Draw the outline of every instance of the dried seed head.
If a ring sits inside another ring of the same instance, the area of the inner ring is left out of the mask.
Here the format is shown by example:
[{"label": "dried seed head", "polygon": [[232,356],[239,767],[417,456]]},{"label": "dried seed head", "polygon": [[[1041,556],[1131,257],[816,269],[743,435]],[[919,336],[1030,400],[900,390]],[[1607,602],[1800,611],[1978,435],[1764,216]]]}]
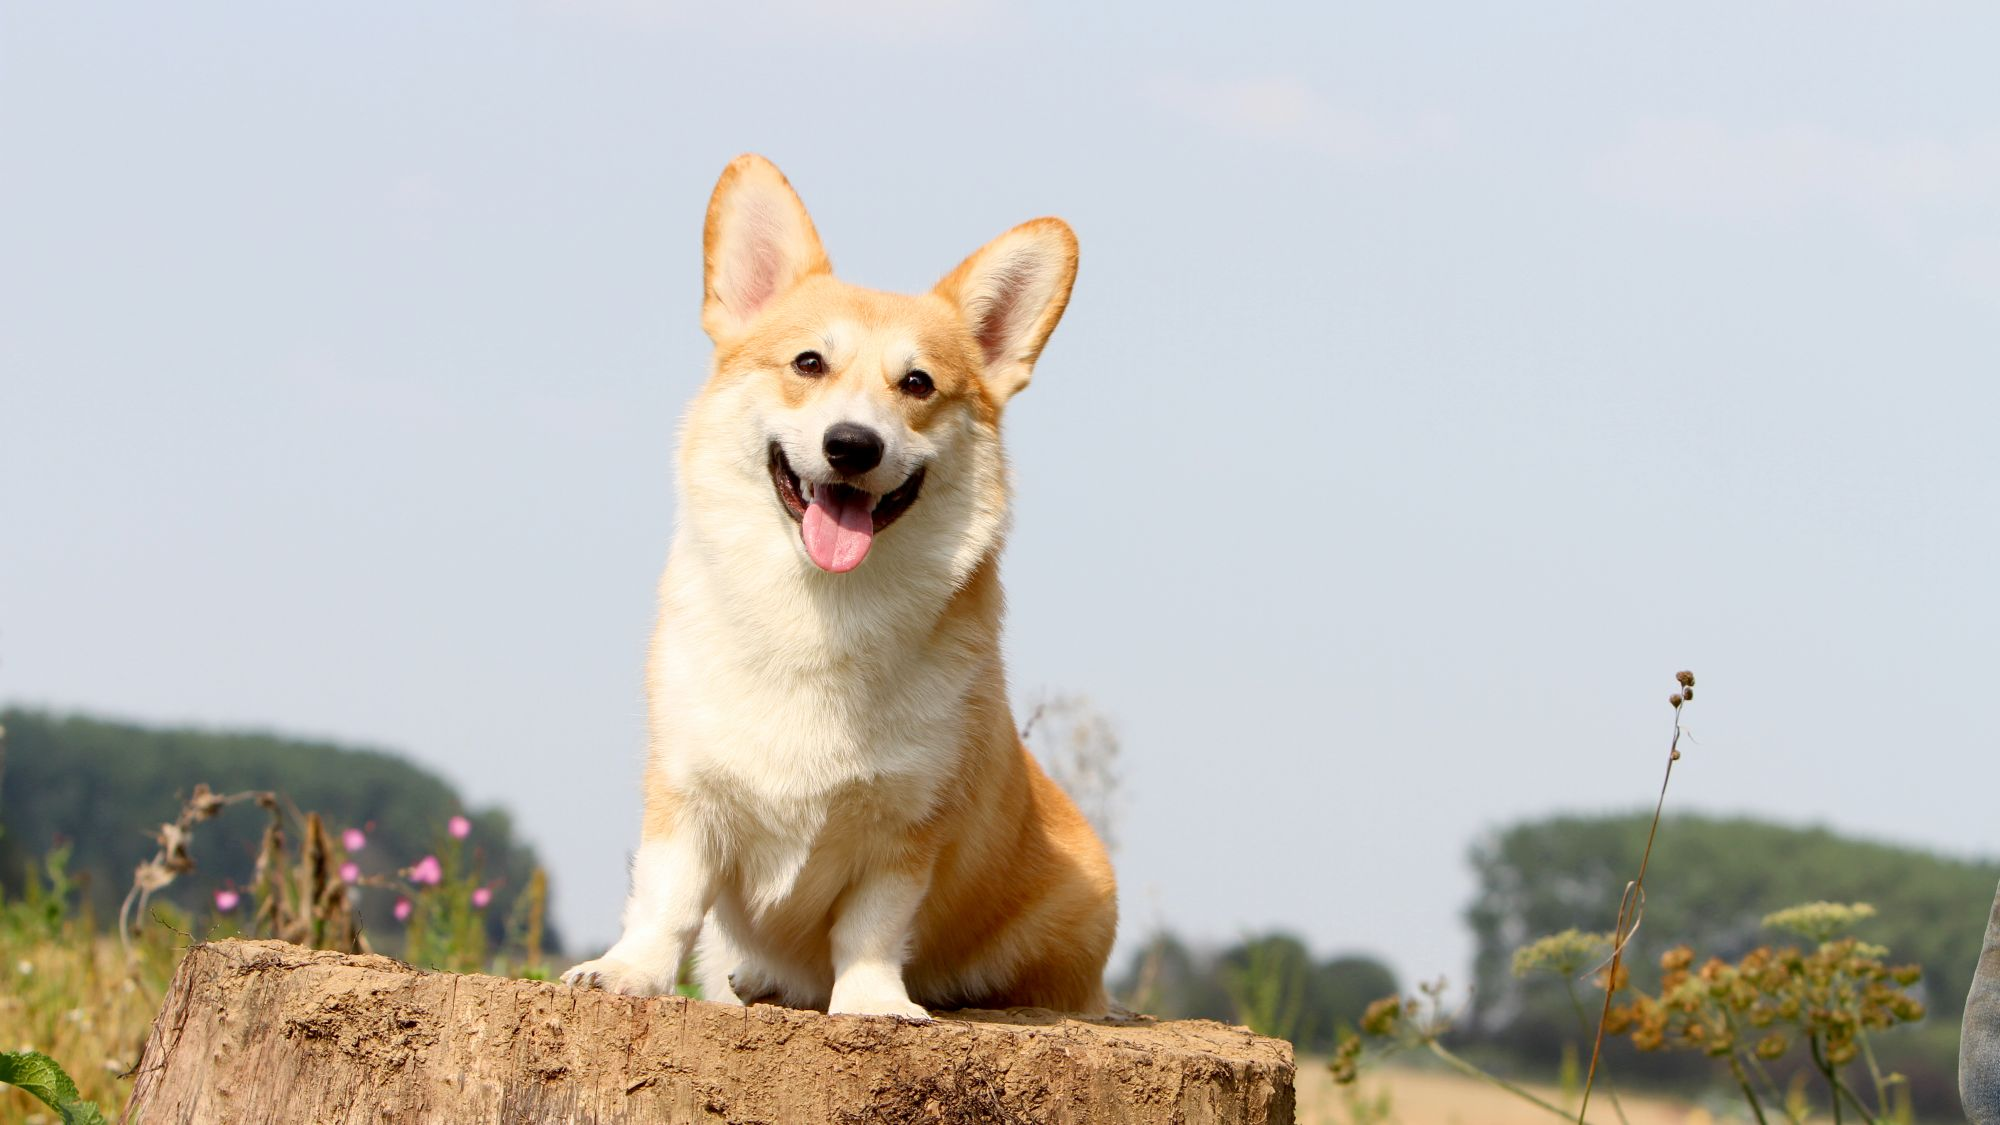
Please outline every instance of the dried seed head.
[{"label": "dried seed head", "polygon": [[1379,1037],[1391,1035],[1405,1013],[1403,1000],[1398,996],[1388,996],[1376,1000],[1369,1004],[1360,1021],[1362,1032]]},{"label": "dried seed head", "polygon": [[1685,701],[1691,702],[1693,698],[1693,692],[1691,686],[1683,689],[1682,694]]},{"label": "dried seed head", "polygon": [[1676,674],[1676,680],[1681,686],[1691,688],[1695,683],[1695,679],[1694,674],[1690,671],[1683,670]]},{"label": "dried seed head", "polygon": [[186,810],[191,819],[197,821],[209,819],[219,813],[225,803],[223,798],[211,790],[206,783],[197,783],[186,805]]},{"label": "dried seed head", "polygon": [[1676,709],[1680,708],[1685,701],[1683,695],[1678,692],[1670,696],[1669,701],[1671,706]]}]

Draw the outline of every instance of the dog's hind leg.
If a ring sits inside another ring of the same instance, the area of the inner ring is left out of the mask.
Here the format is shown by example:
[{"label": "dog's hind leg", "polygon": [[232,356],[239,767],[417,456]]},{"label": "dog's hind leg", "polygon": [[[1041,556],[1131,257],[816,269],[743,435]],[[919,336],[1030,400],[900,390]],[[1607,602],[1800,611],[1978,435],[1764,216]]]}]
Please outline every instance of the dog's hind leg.
[{"label": "dog's hind leg", "polygon": [[733,979],[745,962],[741,950],[726,936],[712,911],[705,922],[698,942],[695,963],[695,978],[700,986],[702,999],[731,1004],[743,1004],[743,1000],[736,990]]},{"label": "dog's hind leg", "polygon": [[695,972],[704,999],[732,1004],[793,1003],[778,983],[778,976],[730,937],[728,929],[715,910],[708,916],[697,949]]}]

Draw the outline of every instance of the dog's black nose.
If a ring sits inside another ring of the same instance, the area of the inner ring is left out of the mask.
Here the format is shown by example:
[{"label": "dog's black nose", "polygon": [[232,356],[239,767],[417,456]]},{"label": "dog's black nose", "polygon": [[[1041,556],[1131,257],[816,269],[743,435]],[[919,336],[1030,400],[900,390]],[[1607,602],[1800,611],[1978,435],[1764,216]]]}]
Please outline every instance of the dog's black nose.
[{"label": "dog's black nose", "polygon": [[829,465],[836,471],[844,474],[855,475],[866,473],[880,464],[884,451],[884,443],[881,437],[870,428],[853,423],[843,422],[830,426],[825,435],[823,449]]}]

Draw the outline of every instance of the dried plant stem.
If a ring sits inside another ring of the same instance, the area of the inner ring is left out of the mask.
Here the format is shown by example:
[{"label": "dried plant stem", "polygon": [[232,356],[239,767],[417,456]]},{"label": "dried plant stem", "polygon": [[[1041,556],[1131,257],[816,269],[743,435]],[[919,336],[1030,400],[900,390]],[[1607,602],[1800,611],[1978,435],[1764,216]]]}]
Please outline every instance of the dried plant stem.
[{"label": "dried plant stem", "polygon": [[1860,1045],[1872,1079],[1876,1094],[1878,1115],[1886,1120],[1890,1115],[1888,1091],[1888,1083],[1883,1075],[1865,1027],[1857,1028],[1856,1037]]},{"label": "dried plant stem", "polygon": [[1864,1122],[1871,1122],[1876,1119],[1860,1099],[1839,1077],[1839,1071],[1823,1050],[1816,1034],[1809,1038],[1810,1051],[1814,1062],[1827,1082],[1831,1092],[1833,1120],[1836,1125],[1842,1121],[1841,1100],[1843,1096],[1852,1103]]},{"label": "dried plant stem", "polygon": [[[1574,980],[1566,973],[1563,978],[1565,992],[1576,1015],[1580,1027],[1587,1035],[1591,1030],[1591,1025],[1580,998],[1577,994]],[[1615,1085],[1606,1074],[1607,1094],[1611,1100],[1615,1112],[1622,1125],[1630,1125],[1617,1093]]]},{"label": "dried plant stem", "polygon": [[213,793],[204,782],[195,786],[173,822],[162,824],[155,835],[160,847],[153,857],[137,866],[132,885],[120,906],[118,925],[121,947],[127,957],[131,957],[130,935],[153,893],[173,883],[179,875],[193,871],[195,867],[189,848],[196,825],[212,818],[228,805],[247,799],[263,800],[269,796],[251,790],[225,796]]},{"label": "dried plant stem", "polygon": [[1517,1085],[1499,1077],[1467,1061],[1447,1049],[1433,1038],[1425,1041],[1430,1051],[1447,1064],[1462,1073],[1493,1085],[1567,1120],[1570,1116],[1567,1110],[1548,1101]]},{"label": "dried plant stem", "polygon": [[1577,1118],[1578,1125],[1585,1125],[1585,1115],[1600,1061],[1602,1045],[1625,948],[1636,931],[1643,913],[1644,895],[1643,884],[1664,806],[1664,801],[1674,764],[1679,759],[1678,744],[1683,731],[1680,721],[1680,696],[1675,696],[1674,729],[1662,783],[1637,876],[1626,888],[1622,897],[1613,933],[1614,945],[1605,980],[1605,993]]},{"label": "dried plant stem", "polygon": [[1840,1125],[1842,1118],[1840,1095],[1841,1087],[1833,1069],[1824,1056],[1816,1035],[1809,1037],[1810,1053],[1816,1067],[1820,1070],[1830,1089],[1834,1125]]},{"label": "dried plant stem", "polygon": [[1019,731],[1019,736],[1022,742],[1026,743],[1031,738],[1034,727],[1045,717],[1049,705],[1044,702],[1036,705]]},{"label": "dried plant stem", "polygon": [[1751,1108],[1753,1114],[1759,1125],[1768,1125],[1759,1100],[1734,1049],[1729,1054],[1730,1068]]},{"label": "dried plant stem", "polygon": [[[1774,1102],[1782,1108],[1784,1095],[1752,1050],[1739,1053],[1738,1049],[1732,1046],[1729,1056],[1732,1072],[1736,1074],[1754,1113],[1760,1123],[1765,1120],[1760,1100],[1757,1096],[1753,1085],[1748,1082],[1748,1076],[1754,1075]],[[1734,1016],[1724,1013],[1731,1030],[1732,1039],[1741,1042],[1744,1038],[1743,1030]]]}]

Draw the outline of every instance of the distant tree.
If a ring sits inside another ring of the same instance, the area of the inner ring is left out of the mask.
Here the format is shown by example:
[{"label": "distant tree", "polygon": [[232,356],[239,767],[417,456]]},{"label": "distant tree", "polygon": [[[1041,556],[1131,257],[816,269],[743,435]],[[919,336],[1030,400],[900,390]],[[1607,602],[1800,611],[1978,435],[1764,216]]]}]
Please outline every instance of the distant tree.
[{"label": "distant tree", "polygon": [[[18,881],[32,860],[21,845],[17,835],[9,834],[4,813],[0,811],[0,890],[17,890],[7,879],[11,878]],[[4,715],[0,715],[0,796],[4,796],[6,786],[7,764],[7,748]]]},{"label": "distant tree", "polygon": [[1313,1006],[1319,1014],[1324,1028],[1319,1040],[1322,1045],[1330,1046],[1335,1032],[1358,1028],[1362,1014],[1371,1002],[1398,992],[1399,982],[1392,970],[1378,959],[1360,955],[1335,957],[1317,966],[1313,973]]},{"label": "distant tree", "polygon": [[[7,737],[5,784],[0,784],[0,819],[9,862],[0,867],[0,889],[19,891],[24,857],[38,855],[60,839],[74,845],[69,866],[87,882],[87,895],[98,919],[112,920],[138,863],[154,852],[153,832],[176,814],[182,798],[200,781],[217,791],[274,790],[301,809],[320,812],[334,830],[372,824],[364,850],[354,856],[365,872],[384,872],[412,864],[438,847],[450,816],[464,811],[473,825],[469,842],[482,858],[485,876],[497,884],[488,914],[489,937],[498,942],[511,906],[539,863],[532,848],[514,838],[510,817],[501,809],[469,810],[453,788],[436,775],[390,754],[259,734],[156,728],[9,708],[0,714]],[[229,809],[197,832],[192,851],[200,873],[169,888],[166,897],[201,914],[208,891],[228,880],[247,886],[266,819],[251,805]],[[364,893],[363,922],[366,932],[395,933],[391,895]],[[550,950],[560,949],[552,930],[544,941]]]},{"label": "distant tree", "polygon": [[[1919,1117],[1944,1119],[1958,1114],[1954,1074],[1956,1031],[1982,939],[2000,864],[1943,857],[1918,849],[1846,838],[1823,828],[1794,828],[1751,819],[1682,815],[1663,819],[1647,874],[1643,920],[1624,962],[1642,986],[1658,980],[1660,954],[1676,944],[1689,944],[1699,956],[1733,960],[1759,945],[1793,944],[1797,939],[1761,928],[1764,914],[1806,901],[1868,902],[1879,914],[1855,926],[1854,936],[1886,946],[1894,963],[1918,963],[1924,975],[1916,994],[1929,1008],[1924,1024],[1883,1036],[1875,1048],[1882,1069],[1905,1074]],[[1514,950],[1536,938],[1571,928],[1609,932],[1644,843],[1650,812],[1626,816],[1560,817],[1517,824],[1478,842],[1471,854],[1479,889],[1467,915],[1476,936],[1474,1010],[1461,1026],[1530,1070],[1547,1063],[1597,1015],[1593,1009],[1581,1021],[1563,990],[1549,980],[1517,980],[1510,971]],[[1621,1044],[1606,1046],[1613,1072],[1673,1083],[1698,1080],[1704,1060],[1689,1054],[1634,1053]],[[1587,1007],[1593,1002],[1587,985],[1578,986]]]},{"label": "distant tree", "polygon": [[[1648,871],[1643,921],[1626,962],[1642,973],[1672,944],[1687,943],[1706,955],[1733,958],[1779,937],[1761,929],[1760,918],[1772,911],[1809,900],[1864,901],[1876,906],[1879,916],[1861,925],[1857,936],[1886,945],[1898,961],[1915,961],[1925,970],[1922,996],[1935,1019],[1957,1021],[1976,962],[2000,863],[1952,859],[1918,849],[1846,838],[1823,828],[1795,828],[1750,819],[1681,815],[1663,820]],[[1561,817],[1512,825],[1477,843],[1471,855],[1479,889],[1467,915],[1477,940],[1474,993],[1479,1027],[1521,1034],[1524,987],[1509,971],[1514,950],[1537,937],[1573,927],[1601,931],[1611,930],[1625,885],[1635,871],[1650,813],[1623,816]]]},{"label": "distant tree", "polygon": [[1347,955],[1316,963],[1300,938],[1280,932],[1254,936],[1215,954],[1195,951],[1171,933],[1162,932],[1136,952],[1125,974],[1114,983],[1114,993],[1134,1009],[1164,1018],[1203,1018],[1244,1025],[1291,1041],[1303,1051],[1329,1050],[1339,1029],[1355,1025],[1368,1002],[1397,992],[1398,982],[1386,965],[1367,956]]},{"label": "distant tree", "polygon": [[1221,977],[1234,1003],[1237,1021],[1259,1033],[1284,1039],[1302,1047],[1315,1046],[1330,1029],[1322,1026],[1323,1013],[1315,1008],[1315,969],[1310,952],[1301,940],[1289,934],[1273,933],[1248,940],[1226,950],[1220,959]]},{"label": "distant tree", "polygon": [[1234,1022],[1236,1006],[1216,969],[1215,957],[1195,952],[1173,933],[1159,932],[1136,952],[1126,974],[1113,983],[1114,994],[1124,1003],[1138,1011],[1168,1019],[1198,1018]]}]

